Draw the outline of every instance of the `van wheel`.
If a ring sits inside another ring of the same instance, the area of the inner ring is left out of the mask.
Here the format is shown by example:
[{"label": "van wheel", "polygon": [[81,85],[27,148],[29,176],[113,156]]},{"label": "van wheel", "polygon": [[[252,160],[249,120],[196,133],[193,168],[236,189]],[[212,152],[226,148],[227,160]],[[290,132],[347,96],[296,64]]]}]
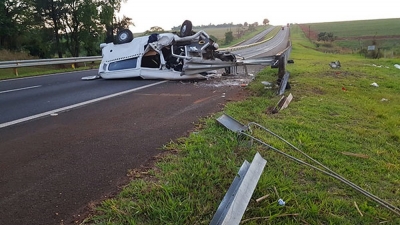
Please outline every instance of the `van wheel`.
[{"label": "van wheel", "polygon": [[122,44],[131,42],[133,39],[133,33],[128,29],[124,29],[120,31],[119,31],[116,37],[114,44]]},{"label": "van wheel", "polygon": [[192,32],[192,22],[189,20],[185,20],[182,25],[180,31],[180,36],[183,37],[190,36]]}]

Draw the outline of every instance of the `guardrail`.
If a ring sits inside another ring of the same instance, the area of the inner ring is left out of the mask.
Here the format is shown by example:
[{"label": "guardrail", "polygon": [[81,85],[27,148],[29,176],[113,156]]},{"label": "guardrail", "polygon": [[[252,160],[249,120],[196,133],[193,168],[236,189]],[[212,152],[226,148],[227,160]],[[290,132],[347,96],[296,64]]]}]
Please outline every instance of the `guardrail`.
[{"label": "guardrail", "polygon": [[88,62],[100,61],[102,58],[102,56],[91,56],[87,57],[78,57],[62,58],[44,59],[22,60],[4,61],[0,61],[0,69],[14,68],[14,73],[17,77],[18,76],[18,72],[17,68],[24,67],[40,66],[49,65],[73,64],[77,63]]},{"label": "guardrail", "polygon": [[230,47],[222,48],[221,48],[217,50],[224,51],[233,51],[240,50],[242,49],[251,47],[262,44],[269,41],[276,36],[276,35],[279,31],[277,32],[272,36],[262,41],[257,42],[252,44],[247,45],[243,45]]},{"label": "guardrail", "polygon": [[262,44],[266,42],[271,40],[274,37],[271,37],[267,39],[260,42],[257,42],[252,44],[239,46],[231,47],[223,48],[217,50],[226,51],[234,51],[242,49],[251,47]]}]

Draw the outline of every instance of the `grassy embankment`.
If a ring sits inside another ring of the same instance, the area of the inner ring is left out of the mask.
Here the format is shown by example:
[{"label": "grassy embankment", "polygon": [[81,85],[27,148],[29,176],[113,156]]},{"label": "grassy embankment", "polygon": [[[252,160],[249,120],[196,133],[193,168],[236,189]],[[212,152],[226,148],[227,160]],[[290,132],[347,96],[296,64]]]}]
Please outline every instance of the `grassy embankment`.
[{"label": "grassy embankment", "polygon": [[[221,113],[218,113],[197,123],[198,130],[187,137],[165,145],[166,157],[161,158],[151,171],[129,171],[133,181],[123,189],[119,195],[102,203],[95,211],[94,215],[86,219],[85,224],[209,224],[216,210],[244,159],[251,161],[257,151],[268,161],[243,218],[243,224],[400,224],[400,217],[342,183],[317,171],[298,164],[271,150],[256,144],[250,147],[245,142],[238,139],[235,134],[218,125],[215,120]],[[276,114],[266,114],[266,109],[276,104],[279,98],[272,90],[264,89],[261,80],[274,81],[276,70],[267,69],[258,74],[255,80],[248,87],[252,94],[246,101],[227,104],[224,111],[243,123],[254,122],[264,125],[331,169],[373,194],[398,207],[400,206],[400,153],[398,148],[400,141],[400,71],[392,65],[397,62],[390,60],[371,60],[352,55],[326,54],[313,50],[313,44],[308,41],[297,26],[293,26],[292,31],[293,50],[291,57],[296,63],[288,66],[294,99],[288,108]],[[254,130],[253,134],[275,147],[304,160],[304,158],[276,139],[258,130]],[[341,69],[331,69],[327,63],[339,59],[343,65]],[[269,197],[259,203],[254,200],[268,193]],[[286,206],[279,206],[276,201],[281,198],[286,202]],[[372,82],[378,83],[379,87],[370,86]],[[383,67],[371,66],[377,63]],[[275,187],[280,196],[274,192]]]}]

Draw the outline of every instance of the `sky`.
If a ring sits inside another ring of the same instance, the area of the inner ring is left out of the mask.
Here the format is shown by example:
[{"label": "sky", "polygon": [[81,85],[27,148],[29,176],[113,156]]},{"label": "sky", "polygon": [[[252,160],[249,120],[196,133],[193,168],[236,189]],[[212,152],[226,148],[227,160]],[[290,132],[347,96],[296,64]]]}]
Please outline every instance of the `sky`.
[{"label": "sky", "polygon": [[393,18],[400,18],[400,1],[396,0],[336,0],[330,1],[302,0],[244,0],[240,1],[210,0],[193,1],[187,0],[127,0],[121,7],[120,15],[124,15],[131,18],[135,26],[131,27],[132,32],[137,33],[144,32],[154,26],[158,26],[169,31],[172,27],[181,25],[184,20],[191,20],[194,26],[213,24],[231,23],[236,24],[252,23],[257,22],[261,25],[265,18],[269,19],[271,25],[279,26],[289,23],[310,23],[359,20]]}]

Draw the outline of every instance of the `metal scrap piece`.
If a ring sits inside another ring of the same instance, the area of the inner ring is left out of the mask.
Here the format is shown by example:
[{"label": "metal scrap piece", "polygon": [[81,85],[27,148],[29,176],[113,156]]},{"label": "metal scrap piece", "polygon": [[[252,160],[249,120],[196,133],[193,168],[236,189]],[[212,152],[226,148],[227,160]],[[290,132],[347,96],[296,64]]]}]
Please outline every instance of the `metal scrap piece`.
[{"label": "metal scrap piece", "polygon": [[239,133],[247,130],[248,128],[248,127],[242,124],[233,118],[228,115],[224,114],[218,118],[217,117],[217,121],[228,129],[236,133]]},{"label": "metal scrap piece", "polygon": [[238,173],[219,206],[210,224],[211,225],[232,225],[239,224],[242,217],[245,211],[256,186],[266,164],[266,160],[262,158],[260,154],[257,152],[251,164],[249,162],[245,161],[240,168]]}]

